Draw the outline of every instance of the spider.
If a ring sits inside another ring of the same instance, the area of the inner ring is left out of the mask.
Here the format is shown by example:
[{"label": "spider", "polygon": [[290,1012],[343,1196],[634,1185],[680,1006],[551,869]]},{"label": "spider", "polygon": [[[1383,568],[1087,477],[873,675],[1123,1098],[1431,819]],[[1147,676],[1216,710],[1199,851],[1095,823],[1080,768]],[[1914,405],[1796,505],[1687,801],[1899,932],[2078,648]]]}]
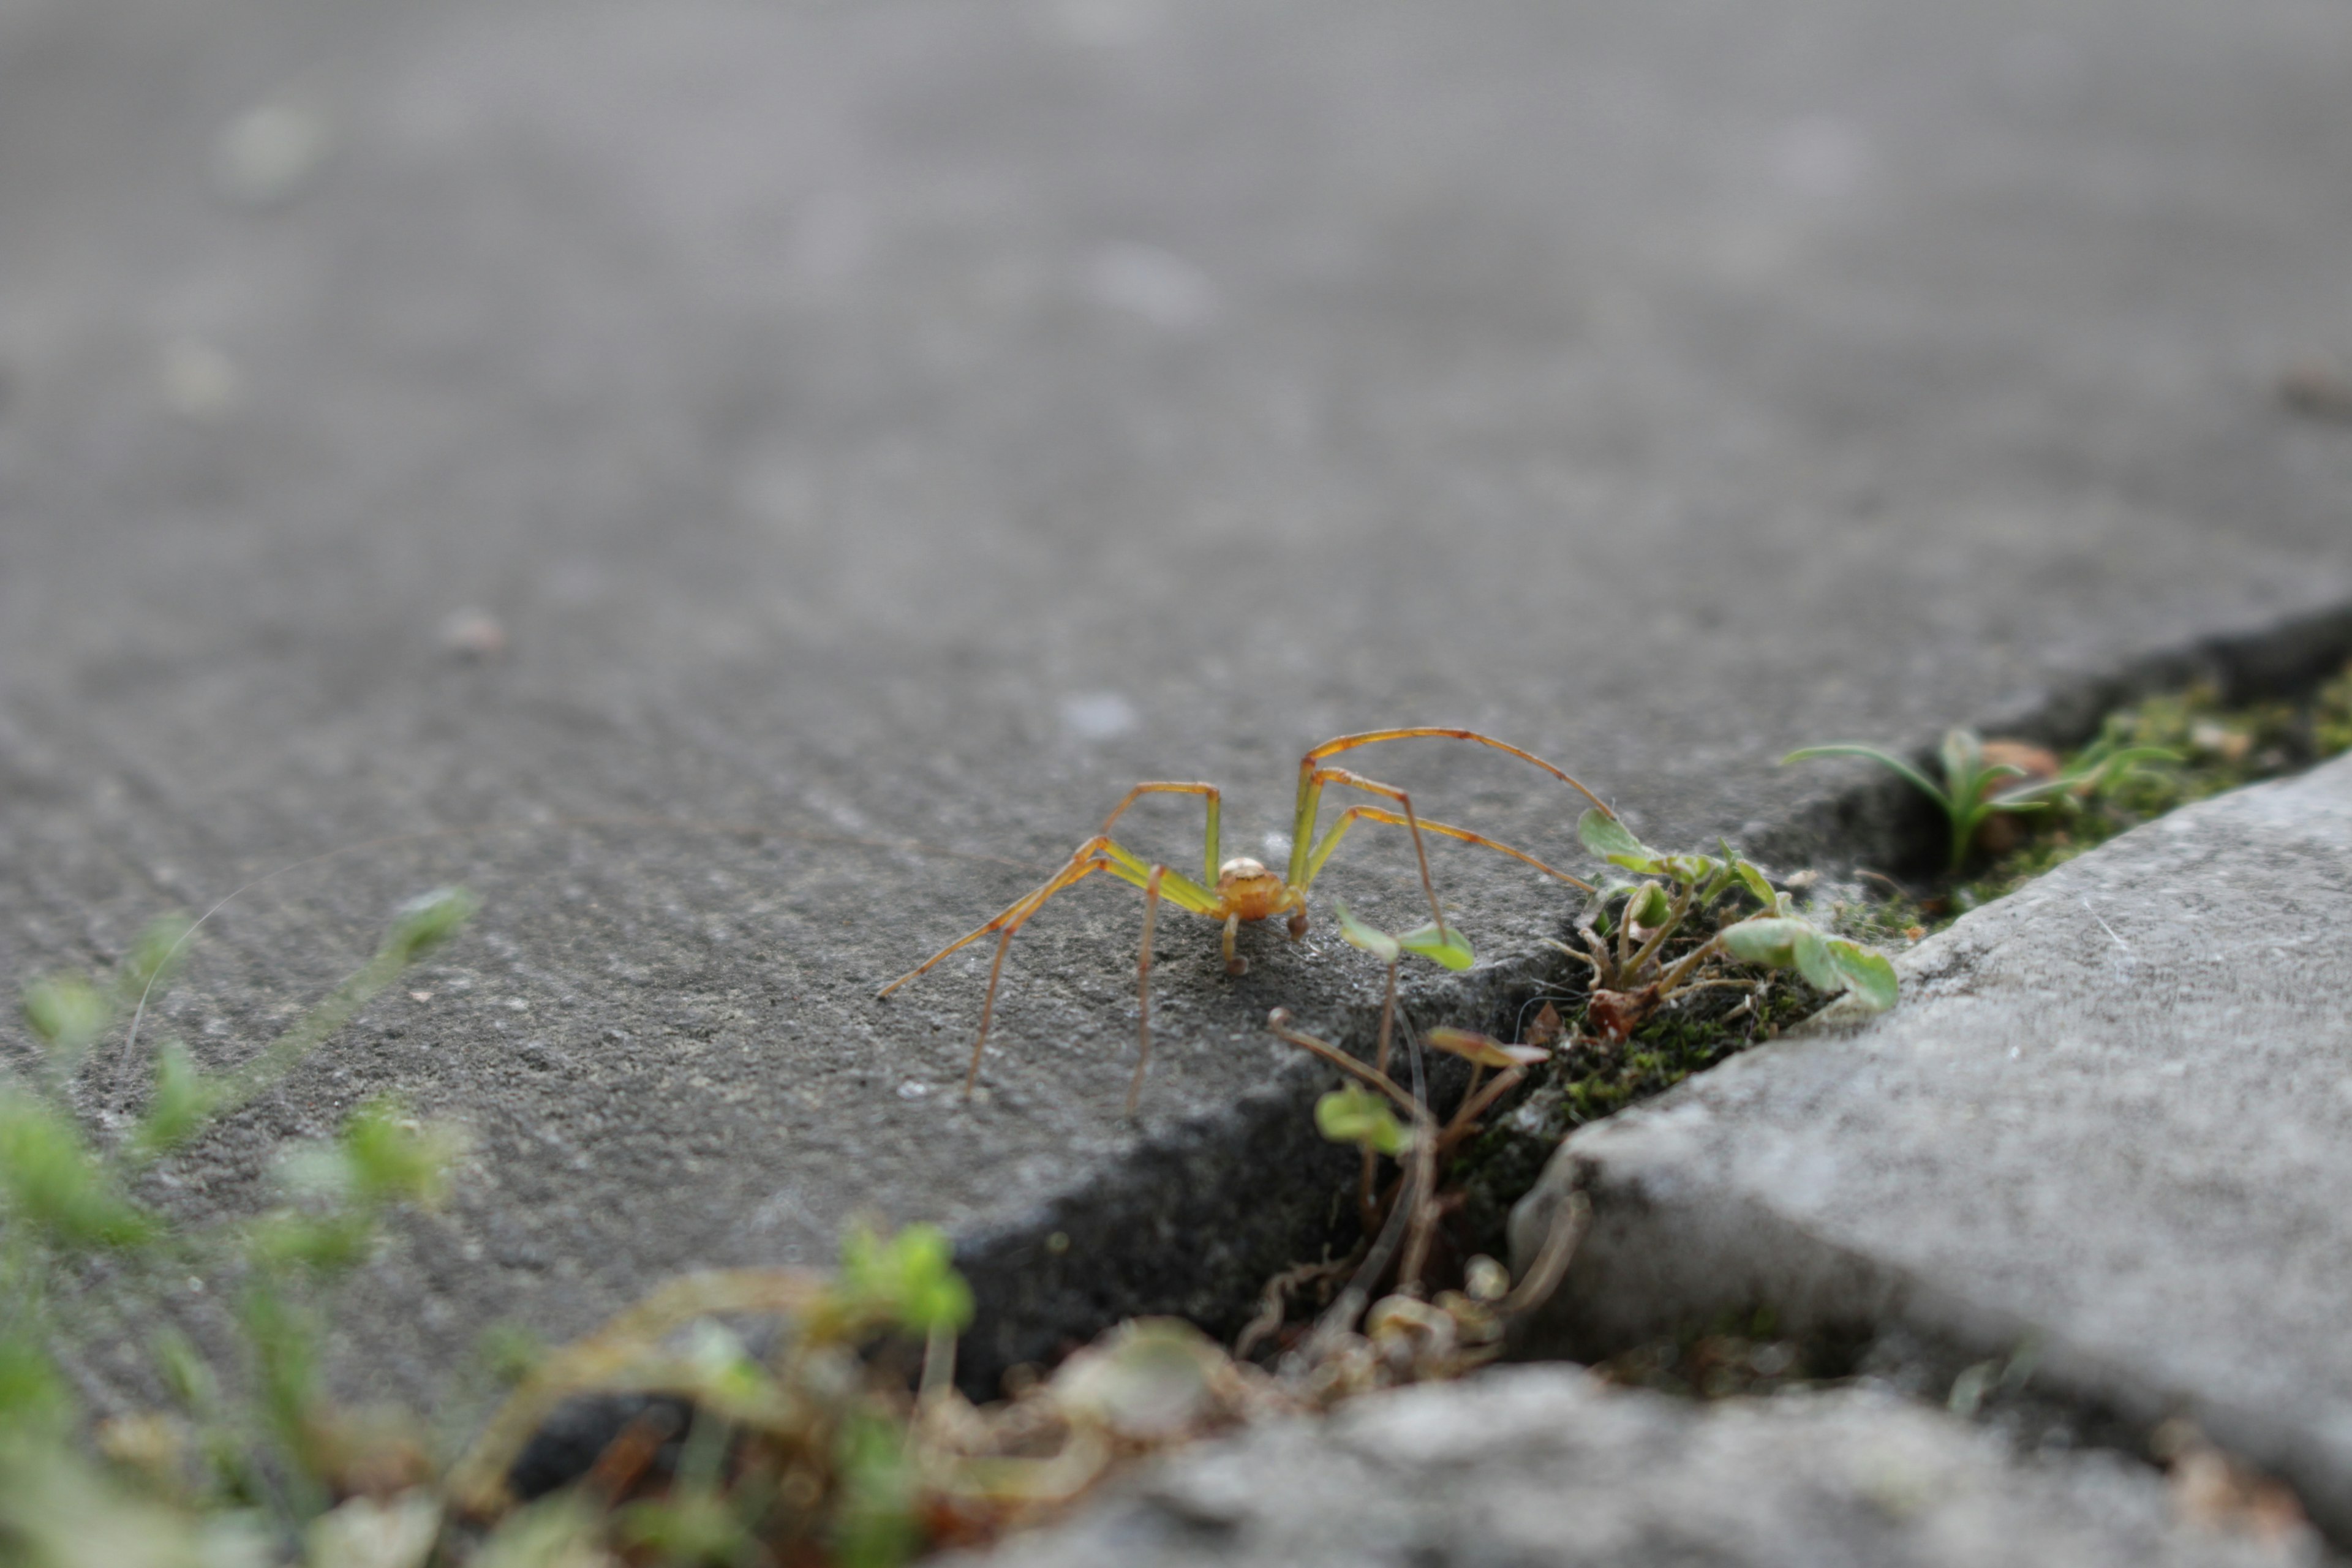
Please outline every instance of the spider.
[{"label": "spider", "polygon": [[[1247,962],[1235,952],[1240,924],[1286,915],[1288,936],[1297,942],[1308,929],[1307,895],[1316,876],[1359,817],[1404,827],[1411,833],[1439,948],[1452,948],[1467,963],[1467,951],[1452,943],[1429,871],[1423,830],[1492,848],[1591,893],[1591,885],[1489,837],[1417,816],[1406,791],[1323,763],[1327,758],[1362,746],[1392,740],[1432,737],[1469,741],[1495,748],[1534,764],[1572,786],[1606,815],[1615,816],[1590,789],[1558,767],[1517,747],[1469,730],[1417,726],[1340,736],[1309,751],[1302,758],[1288,867],[1281,877],[1251,857],[1219,859],[1220,790],[1207,782],[1147,781],[1132,786],[1094,836],[1082,842],[1051,879],[878,991],[884,999],[964,947],[992,932],[1000,934],[963,1091],[969,1099],[976,1083],[1006,952],[1013,934],[1055,895],[1103,870],[1144,890],[1145,910],[1139,968],[1139,1055],[1125,1109],[1130,1116],[1136,1110],[1150,1053],[1150,974],[1157,911],[1161,900],[1223,925],[1223,956],[1229,975],[1245,973]],[[1197,882],[1163,864],[1149,863],[1109,838],[1109,829],[1138,800],[1152,793],[1204,796],[1206,819],[1204,876]],[[1315,838],[1323,786],[1330,783],[1392,800],[1400,811],[1362,804],[1347,808],[1322,838]]]}]

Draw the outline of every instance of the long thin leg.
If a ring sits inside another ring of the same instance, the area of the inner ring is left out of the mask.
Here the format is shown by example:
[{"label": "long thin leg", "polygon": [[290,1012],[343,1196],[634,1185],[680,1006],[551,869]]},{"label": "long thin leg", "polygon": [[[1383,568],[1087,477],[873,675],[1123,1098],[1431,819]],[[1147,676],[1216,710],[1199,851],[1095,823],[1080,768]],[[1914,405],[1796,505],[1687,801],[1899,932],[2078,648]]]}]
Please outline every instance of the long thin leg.
[{"label": "long thin leg", "polygon": [[[1310,886],[1352,822],[1360,817],[1393,826],[1411,826],[1415,825],[1401,815],[1376,806],[1360,805],[1348,808],[1314,848],[1306,868],[1307,885]],[[1422,817],[1416,825],[1424,831],[1494,849],[1519,860],[1553,878],[1590,892],[1594,890],[1591,884],[1572,875],[1558,870],[1530,855],[1484,835]]]},{"label": "long thin leg", "polygon": [[1139,962],[1139,1056],[1124,1111],[1130,1118],[1136,1113],[1147,1066],[1150,1043],[1150,978],[1154,932],[1162,881],[1168,870],[1164,866],[1155,866],[1145,885],[1145,914]]},{"label": "long thin leg", "polygon": [[1117,820],[1142,795],[1154,793],[1195,794],[1206,796],[1206,819],[1203,885],[1213,888],[1219,877],[1221,793],[1214,784],[1198,782],[1148,781],[1135,785],[1104,821],[1099,832],[1107,836]]},{"label": "long thin leg", "polygon": [[[1008,921],[1025,920],[1034,908],[1076,879],[1066,880],[1071,868],[1092,858],[1102,862],[1089,868],[1108,870],[1140,888],[1149,878],[1151,867],[1106,837],[1097,835],[1080,845],[1052,880],[1013,903],[991,921],[962,936],[877,992],[877,1000],[887,996],[973,942],[1002,930]],[[1218,901],[1211,892],[1171,870],[1164,879],[1162,896],[1192,912],[1206,914]]]},{"label": "long thin leg", "polygon": [[1309,751],[1302,757],[1289,873],[1286,880],[1299,886],[1305,874],[1306,858],[1316,828],[1321,781],[1316,775],[1323,760],[1349,750],[1382,742],[1412,738],[1444,738],[1469,741],[1499,750],[1540,768],[1571,786],[1605,813],[1615,815],[1593,792],[1562,770],[1530,752],[1476,731],[1444,727],[1412,727],[1364,732],[1339,737]]},{"label": "long thin leg", "polygon": [[[1403,789],[1374,781],[1342,768],[1318,768],[1311,775],[1318,788],[1324,783],[1336,783],[1394,800],[1402,809],[1404,822],[1412,835],[1423,885],[1440,941],[1446,937],[1446,928],[1428,868],[1425,847],[1409,795]],[[1303,889],[1307,884],[1294,878],[1290,884]],[[1299,852],[1294,844],[1294,865],[1299,860]]]},{"label": "long thin leg", "polygon": [[992,964],[980,1026],[969,1065],[963,1092],[968,1100],[974,1089],[991,1023],[1003,963],[1013,935],[1052,896],[1098,870],[1108,869],[1111,862],[1099,856],[1069,867],[1014,909],[1020,912],[1002,925],[1000,938]]},{"label": "long thin leg", "polygon": [[991,921],[952,942],[877,993],[878,998],[886,997],[964,947],[992,932],[1002,933],[990,973],[979,1034],[975,1043],[963,1091],[968,1099],[973,1089],[991,1022],[1003,961],[1013,935],[1054,896],[1096,872],[1105,870],[1145,888],[1155,902],[1162,897],[1195,913],[1209,913],[1218,905],[1214,897],[1167,868],[1149,866],[1106,837],[1097,835],[1082,843],[1054,878],[1013,903]]}]

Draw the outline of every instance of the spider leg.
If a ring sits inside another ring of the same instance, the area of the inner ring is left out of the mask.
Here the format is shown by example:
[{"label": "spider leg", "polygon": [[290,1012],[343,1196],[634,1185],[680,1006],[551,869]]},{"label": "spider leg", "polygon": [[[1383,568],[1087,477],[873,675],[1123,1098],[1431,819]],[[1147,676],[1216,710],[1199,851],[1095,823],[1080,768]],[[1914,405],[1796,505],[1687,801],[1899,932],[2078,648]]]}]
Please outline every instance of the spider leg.
[{"label": "spider leg", "polygon": [[1445,738],[1469,741],[1499,750],[1538,767],[1574,788],[1607,815],[1615,815],[1594,793],[1559,767],[1528,752],[1479,732],[1463,729],[1437,727],[1412,727],[1363,732],[1339,737],[1309,751],[1302,757],[1288,881],[1298,886],[1307,875],[1307,859],[1318,818],[1323,770],[1318,766],[1326,758],[1362,746],[1389,741],[1413,738]]},{"label": "spider leg", "polygon": [[1150,892],[1154,882],[1160,884],[1153,901],[1161,897],[1192,912],[1207,914],[1219,905],[1213,894],[1168,868],[1151,867],[1106,837],[1097,834],[1078,847],[1053,879],[1009,906],[991,921],[952,942],[880,990],[877,999],[885,997],[982,937],[997,932],[999,938],[965,1087],[966,1097],[972,1092],[989,1029],[1004,958],[1013,934],[1054,896],[1097,871],[1108,871]]},{"label": "spider leg", "polygon": [[1205,796],[1206,822],[1203,882],[1213,888],[1219,876],[1221,791],[1212,784],[1195,782],[1150,781],[1135,784],[1105,820],[1098,832],[1107,835],[1115,822],[1139,799],[1149,793],[1194,794]]},{"label": "spider leg", "polygon": [[[1322,839],[1316,844],[1307,865],[1307,881],[1310,884],[1354,820],[1360,818],[1412,828],[1416,823],[1401,815],[1376,806],[1358,805],[1346,810]],[[1421,817],[1416,824],[1423,831],[1492,848],[1519,860],[1553,878],[1591,892],[1593,887],[1578,877],[1556,869],[1533,856],[1482,834]]]},{"label": "spider leg", "polygon": [[[1402,808],[1404,824],[1412,834],[1422,879],[1439,936],[1443,941],[1446,927],[1429,871],[1424,842],[1408,794],[1401,788],[1374,781],[1342,768],[1315,768],[1308,776],[1319,800],[1319,787],[1326,783],[1339,784],[1391,799]],[[1304,862],[1315,858],[1302,837],[1312,830],[1313,819],[1311,815],[1301,819],[1293,847],[1294,875],[1286,880],[1302,890],[1311,882],[1312,872]]]},{"label": "spider leg", "polygon": [[1144,889],[1146,904],[1139,962],[1139,1055],[1124,1111],[1130,1118],[1136,1113],[1149,1058],[1150,1042],[1150,994],[1149,979],[1151,963],[1153,937],[1162,883],[1169,870],[1163,866],[1155,866],[1148,877]]}]

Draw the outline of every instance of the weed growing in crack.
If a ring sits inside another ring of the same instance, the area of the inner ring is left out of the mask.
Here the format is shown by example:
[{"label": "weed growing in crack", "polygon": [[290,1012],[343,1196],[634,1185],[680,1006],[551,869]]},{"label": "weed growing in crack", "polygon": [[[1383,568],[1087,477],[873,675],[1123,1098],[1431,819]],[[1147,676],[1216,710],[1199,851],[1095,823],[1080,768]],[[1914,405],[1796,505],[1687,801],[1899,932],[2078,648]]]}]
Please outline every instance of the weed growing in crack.
[{"label": "weed growing in crack", "polygon": [[1859,757],[1884,765],[1927,795],[1945,816],[1949,828],[1948,874],[1957,875],[1977,851],[1988,827],[2000,820],[2050,811],[2070,802],[2078,803],[2108,788],[2139,763],[2154,761],[2179,762],[2179,754],[2160,746],[2123,744],[2119,734],[2109,732],[2063,764],[2038,765],[2050,754],[2021,742],[1986,742],[1970,729],[1956,728],[1946,733],[1937,753],[1941,780],[1934,779],[1905,759],[1876,746],[1840,742],[1799,749],[1782,759],[1783,763],[1841,756]]},{"label": "weed growing in crack", "polygon": [[[1395,961],[1375,934],[1342,933],[1391,964],[1375,1062],[1369,1067],[1276,1018],[1274,1033],[1330,1061],[1357,1081],[1327,1096],[1318,1110],[1324,1135],[1365,1150],[1358,1205],[1361,1235],[1372,1237],[1393,1217],[1400,1191],[1426,1193],[1409,1235],[1442,1238],[1409,1251],[1409,1265],[1437,1252],[1458,1258],[1499,1246],[1510,1205],[1531,1186],[1552,1149],[1568,1131],[1664,1090],[1843,997],[1872,1011],[1895,1005],[1897,985],[1891,963],[1860,941],[1824,930],[1726,842],[1717,855],[1662,853],[1643,843],[1617,817],[1592,811],[1580,824],[1580,837],[1612,873],[1574,926],[1575,942],[1551,944],[1584,967],[1587,981],[1530,1003],[1510,1044],[1459,1031],[1427,1030],[1423,1040],[1473,1061],[1472,1081],[1454,1113],[1441,1124],[1428,1110],[1419,1080],[1409,1094],[1389,1071]],[[1361,1252],[1348,1259],[1295,1270],[1270,1288],[1259,1338],[1281,1328],[1286,1300],[1325,1293]],[[1381,1157],[1401,1168],[1384,1193],[1375,1193],[1372,1172]],[[1400,1290],[1421,1286],[1421,1275],[1410,1267],[1399,1271]]]},{"label": "weed growing in crack", "polygon": [[[1886,959],[1850,939],[1829,936],[1795,910],[1790,896],[1774,890],[1762,872],[1719,841],[1722,856],[1662,854],[1641,843],[1616,817],[1589,811],[1579,824],[1580,839],[1609,866],[1647,879],[1635,883],[1618,878],[1606,886],[1577,929],[1583,949],[1555,941],[1551,945],[1593,970],[1586,1021],[1603,1039],[1622,1040],[1669,1001],[1704,990],[1749,985],[1751,981],[1724,974],[1727,960],[1764,970],[1794,970],[1825,994],[1850,993],[1873,1008],[1884,1010],[1896,1001],[1895,976]],[[1756,900],[1761,911],[1743,921],[1715,921],[1722,900],[1742,894]],[[1677,944],[1695,920],[1717,923],[1712,934]]]},{"label": "weed growing in crack", "polygon": [[1908,888],[1884,879],[1888,897],[1845,900],[1827,916],[1846,933],[1892,943],[1918,940],[1969,910],[2005,895],[2084,851],[2174,809],[2248,784],[2283,776],[2352,751],[2352,665],[2299,700],[2271,699],[2231,704],[2210,684],[2147,697],[2107,716],[2092,742],[2065,754],[2015,740],[1984,740],[1980,754],[2021,768],[2044,804],[2021,815],[2000,809],[1979,816],[1970,842],[1977,866],[1946,873],[1923,888]]},{"label": "weed growing in crack", "polygon": [[[28,1077],[0,1080],[0,1544],[30,1568],[82,1564],[256,1564],[286,1559],[339,1496],[401,1490],[421,1473],[425,1443],[415,1423],[336,1409],[323,1392],[324,1302],[332,1287],[369,1257],[391,1212],[438,1199],[456,1140],[378,1098],[354,1110],[332,1142],[299,1151],[279,1172],[287,1202],[266,1215],[204,1228],[176,1226],[141,1196],[142,1177],[231,1112],[271,1089],[409,964],[460,931],[475,906],[462,889],[443,889],[403,906],[370,962],[247,1065],[209,1074],[176,1042],[154,1051],[149,1102],[127,1131],[109,1138],[78,1114],[72,1092],[79,1068],[128,1012],[123,1050],[134,1049],[142,1005],[184,950],[194,927],[177,920],[151,925],[110,977],[53,974],[26,987],[22,1013],[39,1053]],[[91,1464],[74,1444],[84,1417],[55,1350],[68,1316],[80,1335],[96,1332],[146,1350],[150,1373],[176,1408],[101,1424],[96,1440],[110,1464]],[[155,1301],[189,1279],[209,1279],[228,1306],[243,1376],[229,1387],[178,1330],[130,1322],[115,1298],[134,1291]]]}]

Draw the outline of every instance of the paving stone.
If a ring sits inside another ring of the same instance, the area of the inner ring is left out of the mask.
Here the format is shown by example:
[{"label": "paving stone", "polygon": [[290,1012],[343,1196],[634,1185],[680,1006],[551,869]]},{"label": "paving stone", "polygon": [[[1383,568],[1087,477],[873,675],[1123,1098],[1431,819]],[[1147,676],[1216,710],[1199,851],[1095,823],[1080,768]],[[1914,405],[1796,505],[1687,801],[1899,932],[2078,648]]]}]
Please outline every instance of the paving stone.
[{"label": "paving stone", "polygon": [[1754,1303],[1772,1306],[1790,1331],[1895,1325],[1973,1355],[2034,1347],[2037,1385],[2142,1426],[2185,1414],[2221,1446],[2290,1479],[2332,1533],[2352,1533],[2352,1358],[2343,1331],[2352,1288],[2352,1217],[2339,1200],[2352,1166],[2352,759],[2190,807],[2116,839],[1962,921],[1905,956],[1903,1004],[1857,1032],[1794,1040],[1759,1050],[1630,1113],[1572,1134],[1514,1223],[1525,1226],[1571,1184],[1590,1193],[1596,1220],[1538,1342],[1596,1351]]},{"label": "paving stone", "polygon": [[[1328,733],[1412,720],[1479,723],[1584,771],[1661,841],[1742,831],[1792,860],[1819,844],[1842,774],[1770,766],[1788,746],[1846,735],[1918,739],[1969,716],[2084,713],[2119,671],[2303,668],[2352,641],[2351,440],[2273,397],[2279,370],[2343,344],[2352,16],[2333,0],[1913,0],[1155,2],[1151,0],[0,0],[0,975],[105,960],[161,907],[201,908],[272,866],[360,843],[231,904],[158,1024],[221,1065],[361,958],[386,910],[427,886],[463,879],[488,900],[477,932],[178,1165],[173,1200],[196,1217],[250,1212],[274,1155],[380,1089],[475,1125],[477,1154],[447,1215],[418,1225],[353,1296],[345,1342],[371,1384],[427,1398],[491,1320],[572,1335],[675,1268],[827,1258],[851,1213],[955,1226],[992,1313],[962,1364],[983,1371],[1138,1309],[1225,1313],[1318,1235],[1328,1199],[1299,1114],[1307,1088],[1258,1028],[1270,1005],[1336,1028],[1377,977],[1324,930],[1228,982],[1197,926],[1163,941],[1160,1050],[1141,1125],[1121,1124],[1137,909],[1114,889],[1072,895],[1022,941],[979,1105],[957,1098],[985,956],[877,1006],[874,987],[1030,887],[1139,776],[1219,779],[1234,849],[1283,832],[1297,754]],[[1378,760],[1428,806],[1557,852],[1575,803],[1501,759],[1433,752]],[[1483,952],[1532,952],[1564,906],[1516,868],[1444,849],[1439,871]],[[1328,884],[1381,920],[1414,919],[1409,857],[1364,840]],[[136,1104],[139,1065],[106,1063],[92,1110]],[[1137,836],[1181,864],[1191,820],[1169,809]]]},{"label": "paving stone", "polygon": [[1990,1433],[1877,1391],[1853,1389],[1698,1405],[1652,1393],[1610,1388],[1577,1368],[1496,1368],[1456,1385],[1431,1385],[1361,1398],[1324,1421],[1290,1421],[1182,1453],[1118,1484],[1068,1522],[954,1562],[1011,1565],[1364,1564],[1592,1568],[1692,1563],[1757,1568],[1957,1568],[2018,1564],[2273,1564],[2317,1558],[2310,1534],[2260,1540],[2174,1521],[2158,1473],[2108,1453],[2057,1454],[2021,1462]]}]

